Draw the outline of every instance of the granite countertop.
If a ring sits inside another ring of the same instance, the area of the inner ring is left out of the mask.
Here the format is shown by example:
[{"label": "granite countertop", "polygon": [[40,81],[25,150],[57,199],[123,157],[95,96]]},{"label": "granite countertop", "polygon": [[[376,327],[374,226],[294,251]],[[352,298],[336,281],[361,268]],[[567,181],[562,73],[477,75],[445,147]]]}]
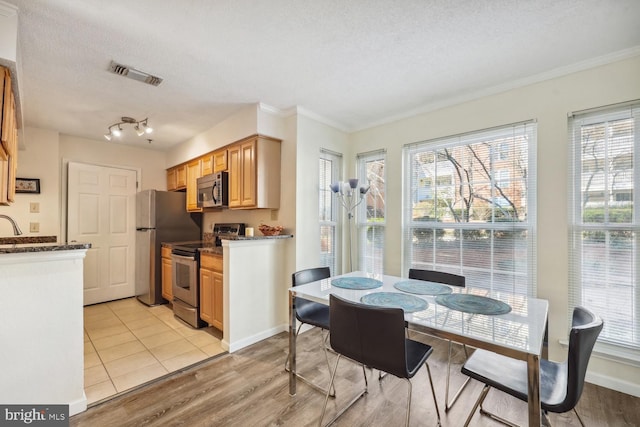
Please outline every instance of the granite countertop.
[{"label": "granite countertop", "polygon": [[15,237],[6,237],[0,238],[0,254],[15,253],[38,252],[61,251],[70,250],[89,249],[92,245],[89,243],[69,242],[61,243],[57,243],[57,236],[27,236],[23,237],[17,236]]}]

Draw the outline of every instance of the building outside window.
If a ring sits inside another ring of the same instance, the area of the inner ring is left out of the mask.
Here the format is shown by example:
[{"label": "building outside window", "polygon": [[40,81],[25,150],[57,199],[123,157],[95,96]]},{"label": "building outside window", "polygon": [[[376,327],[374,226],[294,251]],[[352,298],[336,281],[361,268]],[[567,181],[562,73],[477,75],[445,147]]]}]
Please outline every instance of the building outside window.
[{"label": "building outside window", "polygon": [[639,244],[640,228],[640,214],[635,204],[640,186],[640,178],[636,166],[640,157],[640,102],[631,103],[572,114],[569,120],[571,152],[570,182],[572,183],[570,213],[570,255],[569,314],[575,306],[583,305],[592,309],[605,319],[604,328],[599,337],[600,349],[605,351],[614,349],[617,355],[621,351],[637,360],[640,353],[640,282],[638,268],[640,264]]},{"label": "building outside window", "polygon": [[357,155],[357,162],[358,176],[361,186],[370,185],[369,190],[366,194],[363,203],[359,205],[357,214],[358,242],[358,269],[369,273],[378,274],[384,274],[384,238],[386,213],[385,196],[386,187],[385,164],[386,152],[383,150]]},{"label": "building outside window", "polygon": [[330,268],[332,275],[339,274],[340,270],[340,264],[339,266],[341,241],[340,236],[340,224],[338,212],[338,203],[330,188],[330,184],[341,180],[342,160],[342,155],[326,150],[321,150],[319,158],[319,216],[320,238],[320,266],[326,266]]},{"label": "building outside window", "polygon": [[404,146],[404,212],[403,224],[404,242],[403,265],[405,273],[410,268],[430,269],[465,275],[468,285],[497,291],[501,290],[535,296],[535,207],[536,193],[535,184],[536,122],[526,122]]}]

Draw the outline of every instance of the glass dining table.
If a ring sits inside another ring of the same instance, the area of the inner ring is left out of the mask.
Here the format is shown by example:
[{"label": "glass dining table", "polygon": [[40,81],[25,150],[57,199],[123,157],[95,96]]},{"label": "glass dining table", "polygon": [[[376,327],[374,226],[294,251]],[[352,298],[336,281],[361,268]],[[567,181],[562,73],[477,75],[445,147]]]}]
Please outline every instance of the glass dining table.
[{"label": "glass dining table", "polygon": [[296,339],[295,296],[328,305],[330,293],[352,301],[376,305],[397,306],[405,308],[405,319],[410,330],[484,349],[510,357],[526,361],[528,369],[528,418],[530,426],[539,426],[541,422],[540,390],[540,357],[544,356],[548,309],[548,301],[505,291],[493,291],[475,287],[458,288],[427,282],[422,282],[394,276],[369,274],[362,272],[354,272],[289,288],[289,347],[290,353],[289,392],[292,396],[296,394]]}]

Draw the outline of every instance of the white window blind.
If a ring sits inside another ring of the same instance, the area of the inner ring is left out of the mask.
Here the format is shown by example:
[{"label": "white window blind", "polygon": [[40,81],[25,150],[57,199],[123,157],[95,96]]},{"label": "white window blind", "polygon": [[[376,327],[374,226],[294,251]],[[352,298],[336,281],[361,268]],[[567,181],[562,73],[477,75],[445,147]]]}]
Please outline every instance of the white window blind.
[{"label": "white window blind", "polygon": [[531,121],[408,145],[404,149],[404,174],[405,182],[403,230],[404,244],[403,263],[405,275],[409,268],[431,269],[464,275],[468,285],[498,291],[502,290],[522,294],[535,295],[536,252],[535,239],[536,164],[535,160],[537,124]]},{"label": "white window blind", "polygon": [[321,149],[319,159],[319,216],[320,238],[320,265],[330,267],[332,274],[337,274],[340,270],[338,263],[340,258],[339,253],[339,249],[341,246],[339,216],[338,215],[338,204],[330,188],[330,184],[340,180],[340,172],[342,169],[342,155]]},{"label": "white window blind", "polygon": [[384,274],[384,238],[386,211],[385,206],[386,177],[385,172],[385,160],[386,154],[384,150],[360,154],[357,158],[358,177],[361,185],[369,185],[369,190],[366,194],[363,203],[359,204],[357,216],[358,240],[358,269],[369,273],[378,274]]},{"label": "white window blind", "polygon": [[604,328],[599,337],[599,342],[640,351],[640,281],[638,271],[640,263],[639,245],[640,233],[640,213],[635,204],[640,192],[640,177],[637,171],[640,158],[640,100],[589,112],[574,113],[569,119],[571,155],[570,180],[572,184],[570,214],[570,265],[569,314],[578,305],[587,306],[599,314],[604,320]]}]

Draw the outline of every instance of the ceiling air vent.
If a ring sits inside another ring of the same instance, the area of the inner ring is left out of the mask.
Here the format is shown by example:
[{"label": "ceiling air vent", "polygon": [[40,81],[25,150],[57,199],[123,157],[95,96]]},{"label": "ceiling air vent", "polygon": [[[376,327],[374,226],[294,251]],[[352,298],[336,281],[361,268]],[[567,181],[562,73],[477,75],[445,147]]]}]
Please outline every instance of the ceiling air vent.
[{"label": "ceiling air vent", "polygon": [[110,72],[135,80],[155,86],[162,84],[163,79],[159,77],[151,75],[147,73],[128,66],[111,61],[109,68]]}]

